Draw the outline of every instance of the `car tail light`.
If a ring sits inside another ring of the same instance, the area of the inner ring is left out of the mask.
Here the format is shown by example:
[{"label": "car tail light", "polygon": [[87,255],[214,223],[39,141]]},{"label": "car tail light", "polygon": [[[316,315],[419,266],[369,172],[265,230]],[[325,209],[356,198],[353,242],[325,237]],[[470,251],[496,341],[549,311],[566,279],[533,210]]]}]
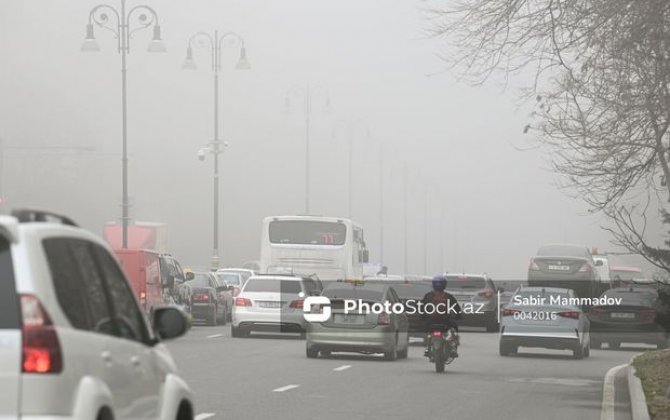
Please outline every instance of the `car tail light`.
[{"label": "car tail light", "polygon": [[291,301],[289,307],[291,308],[302,309],[303,307],[304,300],[300,299],[299,300],[295,300]]},{"label": "car tail light", "polygon": [[579,319],[580,313],[579,311],[561,311],[563,312],[558,312],[558,315],[565,318],[578,319]]},{"label": "car tail light", "polygon": [[383,312],[378,315],[378,320],[377,324],[380,325],[390,325],[391,321],[389,313]]},{"label": "car tail light", "polygon": [[535,261],[531,258],[529,263],[529,267],[528,269],[532,271],[539,271],[539,267]]},{"label": "car tail light", "polygon": [[193,300],[196,301],[209,301],[209,294],[205,293],[197,293],[193,295]]},{"label": "car tail light", "polygon": [[520,310],[516,309],[504,308],[502,311],[502,316],[513,316],[513,315],[521,312]]},{"label": "car tail light", "polygon": [[592,269],[591,264],[587,262],[588,263],[584,263],[579,270],[579,272],[584,273],[584,272],[589,273],[593,270]]},{"label": "car tail light", "polygon": [[652,309],[644,309],[639,311],[639,316],[641,320],[647,321],[651,321],[655,320],[657,314],[656,310]]},{"label": "car tail light", "polygon": [[238,296],[235,300],[235,306],[242,307],[248,307],[252,306],[252,303],[250,299],[243,298],[239,297]]},{"label": "car tail light", "polygon": [[442,332],[438,330],[434,330],[436,331],[432,331],[431,335],[435,337],[440,337],[442,336]]},{"label": "car tail light", "polygon": [[49,316],[38,299],[34,295],[25,294],[21,295],[22,327],[22,371],[25,373],[35,373],[39,374],[58,373],[62,371],[62,355],[60,343],[55,329]]},{"label": "car tail light", "polygon": [[478,292],[478,296],[483,297],[488,299],[494,296],[495,292],[491,289],[485,289]]},{"label": "car tail light", "polygon": [[140,295],[140,304],[145,308],[146,308],[147,300],[146,292],[141,292]]},{"label": "car tail light", "polygon": [[602,317],[606,315],[607,313],[606,309],[595,307],[589,311],[589,315],[593,317]]}]

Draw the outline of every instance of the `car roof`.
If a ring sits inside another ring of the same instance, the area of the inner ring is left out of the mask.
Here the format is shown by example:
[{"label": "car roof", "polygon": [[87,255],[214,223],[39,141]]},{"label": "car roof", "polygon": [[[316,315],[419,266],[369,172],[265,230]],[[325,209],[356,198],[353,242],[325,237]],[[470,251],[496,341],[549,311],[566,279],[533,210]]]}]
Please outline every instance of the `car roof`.
[{"label": "car roof", "polygon": [[526,286],[522,286],[517,289],[517,292],[521,291],[540,292],[544,291],[546,293],[547,292],[560,293],[568,293],[572,289],[553,287],[538,287],[534,286],[532,287]]},{"label": "car roof", "polygon": [[640,273],[641,273],[642,269],[638,267],[628,266],[610,266],[610,271],[633,272]]},{"label": "car roof", "polygon": [[386,283],[378,282],[358,282],[354,283],[345,281],[339,281],[337,282],[329,282],[326,286],[324,290],[338,289],[342,289],[353,290],[357,288],[360,289],[373,290],[384,291],[392,286]]},{"label": "car roof", "polygon": [[250,277],[247,281],[253,280],[264,279],[268,279],[282,281],[302,281],[306,279],[306,278],[290,275],[263,274],[255,274]]},{"label": "car roof", "polygon": [[471,278],[469,277],[476,278],[487,279],[489,278],[487,274],[479,273],[475,274],[463,273],[448,273],[447,272],[446,277],[451,278]]}]

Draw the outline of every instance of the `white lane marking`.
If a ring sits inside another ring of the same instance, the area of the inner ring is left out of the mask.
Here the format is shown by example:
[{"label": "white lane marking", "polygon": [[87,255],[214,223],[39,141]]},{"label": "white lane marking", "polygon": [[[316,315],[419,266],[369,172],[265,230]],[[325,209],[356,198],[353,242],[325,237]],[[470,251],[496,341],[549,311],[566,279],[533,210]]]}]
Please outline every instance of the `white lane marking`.
[{"label": "white lane marking", "polygon": [[284,392],[293,389],[298,388],[300,385],[291,384],[286,386],[274,389],[272,392]]},{"label": "white lane marking", "polygon": [[621,369],[628,366],[628,364],[622,364],[609,369],[604,378],[603,389],[603,394],[601,410],[601,420],[614,420],[615,416],[615,377]]},{"label": "white lane marking", "polygon": [[205,338],[209,338],[207,339],[211,338],[216,338],[221,337],[224,335],[222,334],[213,334],[215,335],[210,335]]},{"label": "white lane marking", "polygon": [[196,415],[194,420],[204,420],[215,416],[215,413],[203,413]]},{"label": "white lane marking", "polygon": [[351,365],[343,365],[333,369],[333,371],[343,371],[348,369],[352,367]]}]

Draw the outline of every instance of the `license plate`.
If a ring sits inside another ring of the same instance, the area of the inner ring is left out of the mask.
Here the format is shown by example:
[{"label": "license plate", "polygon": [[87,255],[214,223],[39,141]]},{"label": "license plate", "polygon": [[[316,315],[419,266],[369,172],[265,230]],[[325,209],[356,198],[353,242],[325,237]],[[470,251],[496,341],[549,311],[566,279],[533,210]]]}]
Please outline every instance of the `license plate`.
[{"label": "license plate", "polygon": [[356,324],[363,324],[365,321],[365,316],[363,315],[351,314],[335,314],[334,320],[339,323]]},{"label": "license plate", "polygon": [[635,313],[626,312],[628,313],[620,312],[614,312],[610,313],[610,315],[611,318],[623,319],[634,319],[635,317]]},{"label": "license plate", "polygon": [[260,308],[270,308],[274,309],[281,308],[282,304],[280,301],[262,301],[258,302]]},{"label": "license plate", "polygon": [[548,265],[548,269],[550,270],[561,271],[568,271],[570,270],[570,266],[558,265]]}]

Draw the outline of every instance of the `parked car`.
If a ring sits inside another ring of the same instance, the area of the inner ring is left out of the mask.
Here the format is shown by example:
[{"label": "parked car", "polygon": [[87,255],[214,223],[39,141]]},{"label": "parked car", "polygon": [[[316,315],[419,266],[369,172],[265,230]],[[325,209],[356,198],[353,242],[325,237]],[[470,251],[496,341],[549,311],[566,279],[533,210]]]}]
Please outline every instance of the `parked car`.
[{"label": "parked car", "polygon": [[535,257],[531,258],[528,270],[527,286],[565,288],[574,290],[577,296],[581,298],[591,298],[599,296],[598,289],[598,274],[594,268],[595,264],[590,250],[585,245],[561,244],[548,244],[540,247]]},{"label": "parked car", "polygon": [[655,289],[644,286],[629,287],[609,289],[601,296],[621,300],[619,304],[596,306],[592,307],[589,313],[592,334],[591,341],[591,348],[601,348],[602,343],[607,343],[610,349],[618,349],[622,343],[640,343],[656,345],[660,349],[667,347],[670,336],[667,332],[665,319],[668,315],[668,309],[660,302],[658,293]]},{"label": "parked car", "polygon": [[393,287],[389,284],[374,282],[335,282],[327,285],[321,295],[330,299],[331,315],[327,321],[319,323],[307,323],[306,357],[315,359],[319,354],[326,355],[335,352],[383,353],[385,360],[394,360],[398,358],[407,358],[409,346],[409,321],[404,313],[388,312],[363,314],[344,312],[344,299],[362,300],[370,304],[389,302],[391,305],[401,301]]},{"label": "parked car", "polygon": [[465,305],[469,305],[478,313],[464,313],[460,321],[458,321],[459,326],[482,327],[486,328],[486,332],[497,332],[499,327],[498,318],[498,302],[497,289],[492,280],[487,274],[448,274],[446,291],[452,294],[458,301],[463,310]]},{"label": "parked car", "polygon": [[136,297],[139,301],[141,309],[149,316],[152,317],[155,309],[166,304],[163,294],[163,286],[161,274],[159,254],[155,252],[147,250],[115,249],[114,253],[131,285]]},{"label": "parked car", "polygon": [[208,325],[214,326],[220,323],[225,326],[227,319],[227,314],[229,311],[227,307],[232,301],[230,297],[229,287],[219,282],[212,272],[187,272],[187,280],[182,286],[182,292],[180,293],[189,303],[190,312],[195,320],[201,319],[206,321]]},{"label": "parked car", "polygon": [[[543,287],[521,287],[515,294],[510,302],[503,310],[499,346],[499,352],[501,356],[507,356],[518,351],[518,347],[527,347],[571,350],[575,359],[581,359],[589,356],[590,325],[589,318],[581,308],[562,301],[566,299],[576,298],[576,294],[572,289]],[[552,299],[559,299],[554,303]]]},{"label": "parked car", "polygon": [[79,227],[66,217],[34,210],[22,210],[0,218],[0,418],[124,419],[155,418],[177,420],[194,418],[193,392],[177,372],[175,363],[163,341],[177,337],[186,333],[187,323],[184,315],[178,308],[156,308],[151,325],[143,314],[134,293],[113,253],[101,239]]},{"label": "parked car", "polygon": [[235,305],[233,309],[231,333],[233,337],[246,337],[253,331],[280,332],[296,332],[304,336],[305,324],[303,313],[303,306],[304,297],[318,295],[322,289],[321,283],[316,279],[308,277],[301,277],[282,275],[254,275],[248,279],[235,299]]}]

